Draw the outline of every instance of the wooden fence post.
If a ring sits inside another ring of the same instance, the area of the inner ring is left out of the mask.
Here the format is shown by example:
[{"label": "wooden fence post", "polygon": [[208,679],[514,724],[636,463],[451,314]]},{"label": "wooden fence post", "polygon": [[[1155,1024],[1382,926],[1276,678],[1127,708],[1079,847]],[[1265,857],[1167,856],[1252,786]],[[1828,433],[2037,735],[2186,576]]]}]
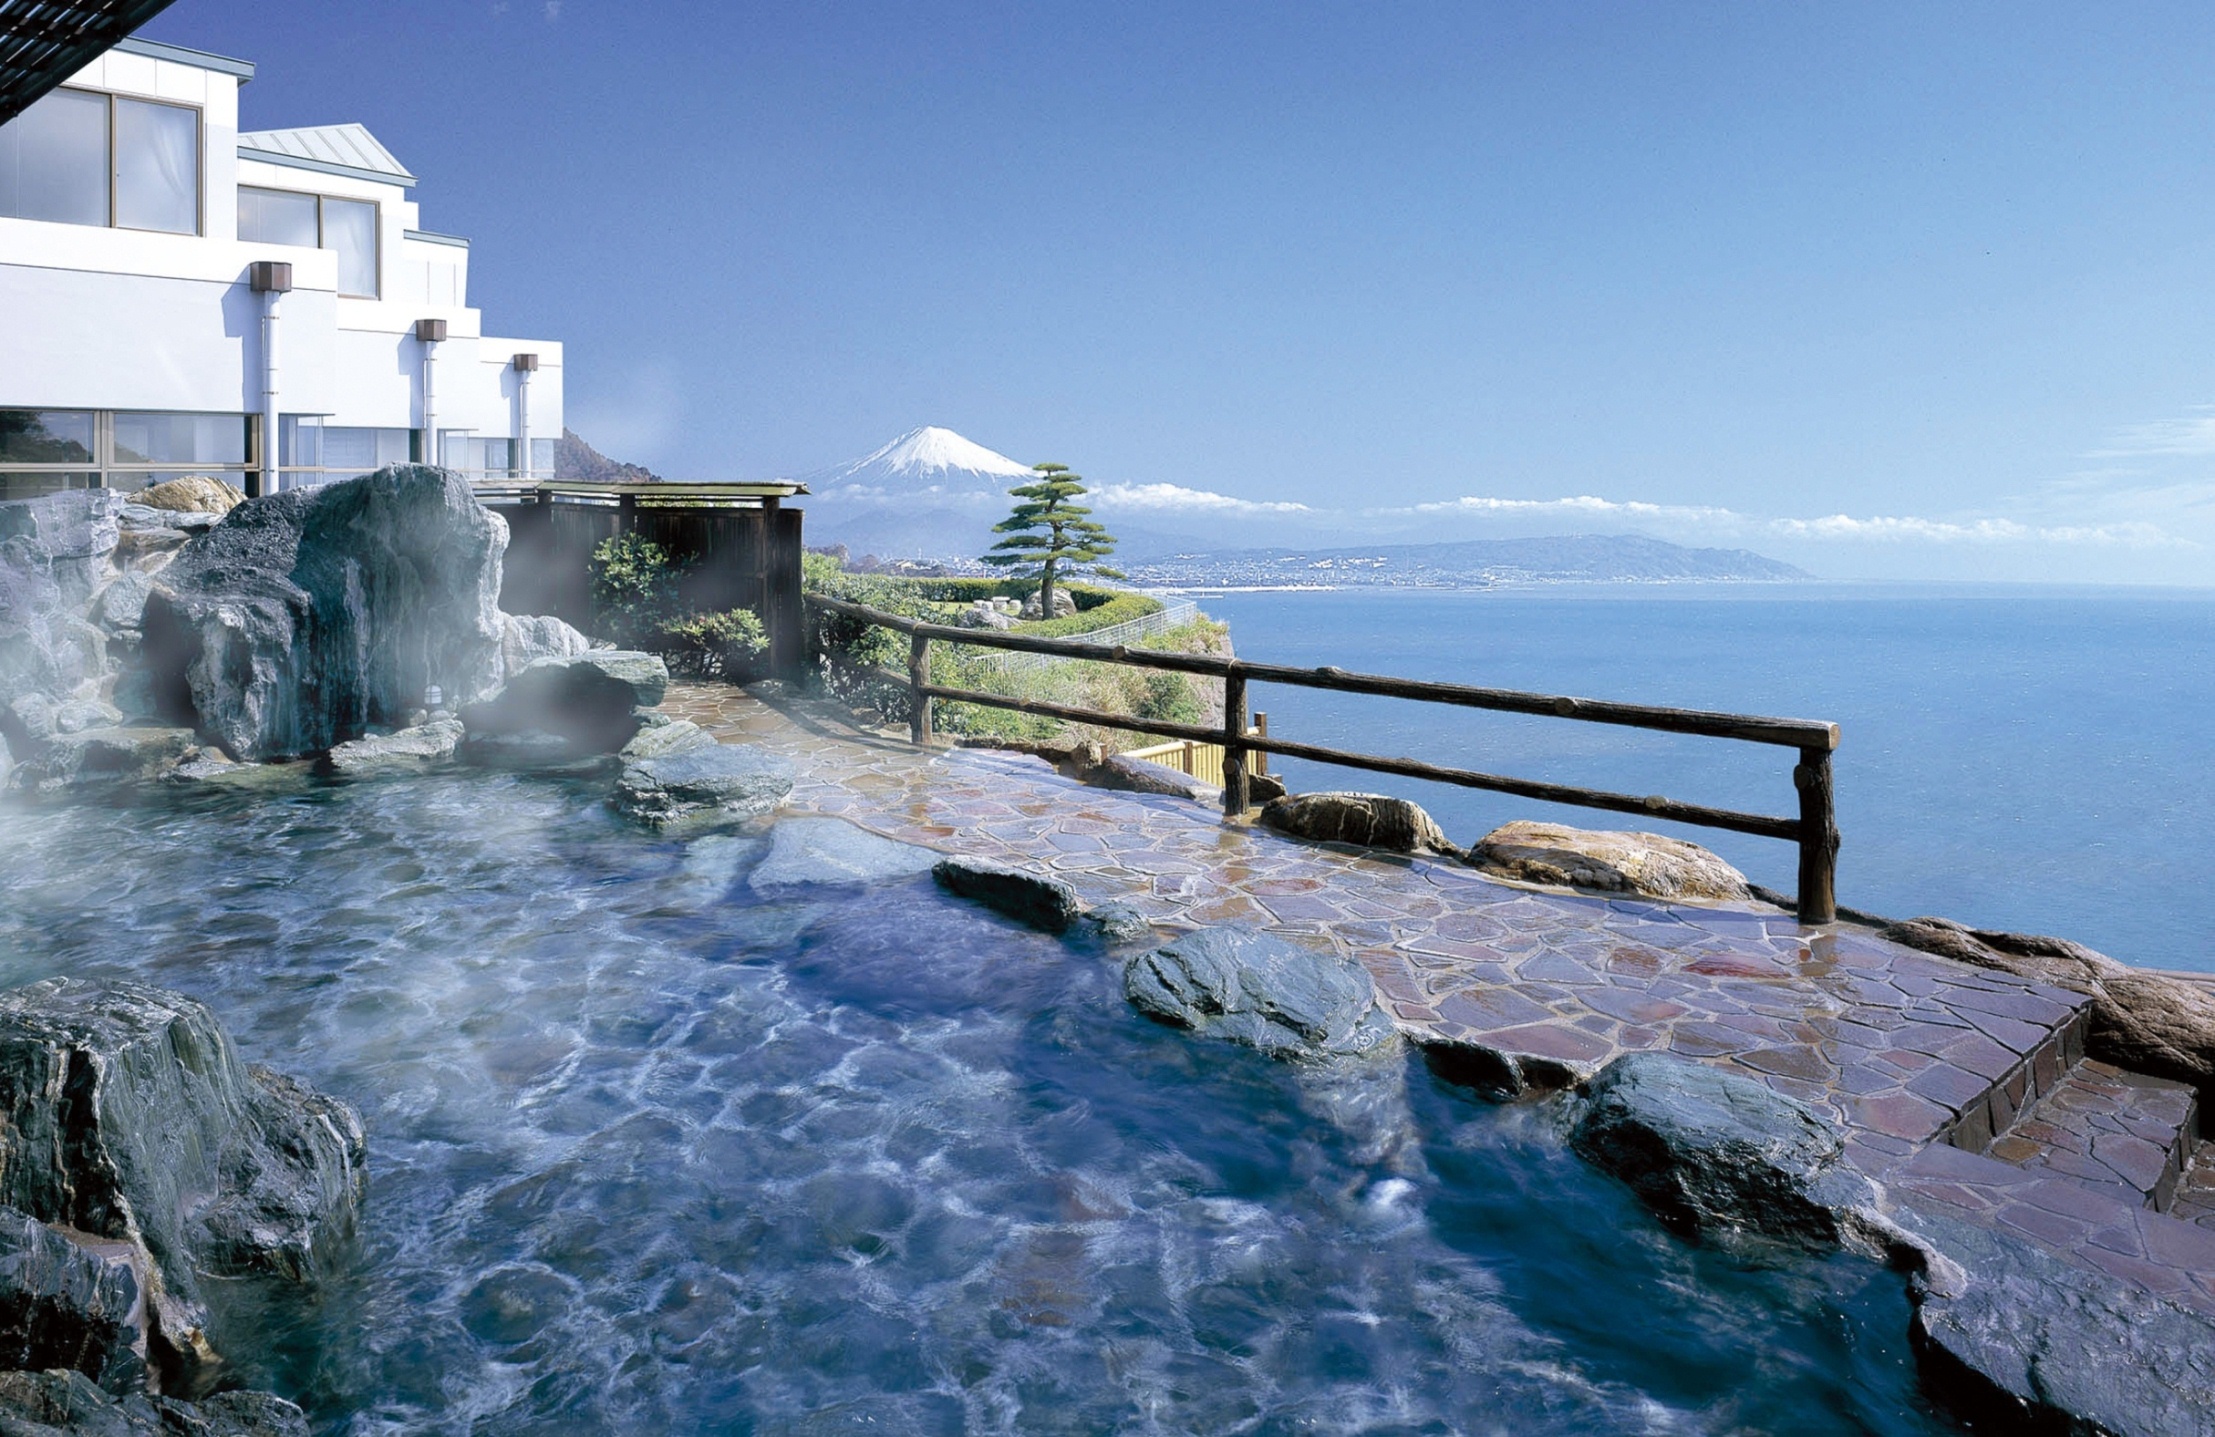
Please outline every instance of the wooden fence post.
[{"label": "wooden fence post", "polygon": [[929,680],[929,636],[915,632],[911,637],[909,664],[909,680],[911,700],[911,742],[918,746],[927,746],[932,740],[932,699],[923,691]]},{"label": "wooden fence post", "polygon": [[1798,917],[1805,924],[1827,924],[1836,920],[1835,881],[1835,859],[1841,838],[1835,821],[1831,755],[1827,749],[1803,748],[1793,776],[1800,798]]},{"label": "wooden fence post", "polygon": [[1225,815],[1233,818],[1243,816],[1249,807],[1248,752],[1244,741],[1247,736],[1247,684],[1245,676],[1233,666],[1224,679],[1223,798]]}]

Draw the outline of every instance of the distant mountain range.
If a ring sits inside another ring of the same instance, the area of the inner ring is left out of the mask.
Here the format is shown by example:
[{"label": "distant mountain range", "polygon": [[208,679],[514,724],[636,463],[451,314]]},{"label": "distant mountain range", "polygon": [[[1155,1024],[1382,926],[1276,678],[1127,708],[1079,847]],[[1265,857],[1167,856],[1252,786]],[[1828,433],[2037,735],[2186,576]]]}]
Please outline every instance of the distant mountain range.
[{"label": "distant mountain range", "polygon": [[1805,571],[1749,551],[1686,547],[1636,534],[1577,535],[1303,550],[1282,548],[1180,553],[1124,564],[1134,582],[1165,587],[1333,586],[1490,587],[1551,582],[1788,581],[1811,578]]},{"label": "distant mountain range", "polygon": [[[1308,511],[1256,520],[1250,512],[1227,522],[1215,511],[1185,512],[1158,508],[1124,512],[1112,490],[1100,497],[1100,516],[1121,541],[1114,562],[1140,584],[1183,587],[1280,585],[1482,587],[1548,582],[1785,581],[1810,578],[1804,571],[1750,551],[1687,547],[1639,535],[1614,533],[1417,543],[1381,542],[1347,548],[1343,517]],[[795,476],[810,492],[801,500],[808,542],[886,561],[938,561],[954,571],[982,571],[976,560],[993,542],[992,526],[1010,512],[1009,489],[1034,477],[1031,467],[939,426],[911,430],[861,458]],[[655,478],[640,466],[617,463],[565,431],[560,450],[561,477],[637,481]],[[1223,547],[1225,537],[1278,542],[1276,547]],[[1326,547],[1301,547],[1303,539],[1329,524]]]},{"label": "distant mountain range", "polygon": [[660,477],[643,466],[612,460],[598,451],[573,431],[565,428],[556,446],[555,478],[560,481],[601,484],[660,482]]}]

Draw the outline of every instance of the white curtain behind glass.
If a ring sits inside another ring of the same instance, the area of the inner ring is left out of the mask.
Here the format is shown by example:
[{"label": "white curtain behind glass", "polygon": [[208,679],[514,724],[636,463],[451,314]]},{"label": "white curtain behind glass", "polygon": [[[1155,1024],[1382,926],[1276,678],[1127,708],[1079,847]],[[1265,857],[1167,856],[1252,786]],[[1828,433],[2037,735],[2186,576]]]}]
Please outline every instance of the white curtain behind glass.
[{"label": "white curtain behind glass", "polygon": [[198,232],[198,112],[177,106],[117,98],[116,105],[116,223],[123,227],[189,234]]},{"label": "white curtain behind glass", "polygon": [[55,90],[0,128],[0,215],[34,220],[104,226],[108,224],[108,113],[106,96],[70,90]]}]

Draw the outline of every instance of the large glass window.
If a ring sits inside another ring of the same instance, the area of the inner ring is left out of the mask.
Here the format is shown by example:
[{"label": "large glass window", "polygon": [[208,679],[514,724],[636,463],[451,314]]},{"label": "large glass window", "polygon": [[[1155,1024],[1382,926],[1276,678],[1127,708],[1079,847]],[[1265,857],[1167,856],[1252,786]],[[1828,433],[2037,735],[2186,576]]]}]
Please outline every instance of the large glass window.
[{"label": "large glass window", "polygon": [[552,477],[556,464],[556,440],[535,438],[530,441],[530,472],[537,477]]},{"label": "large glass window", "polygon": [[244,465],[248,453],[248,425],[243,415],[118,412],[114,417],[114,463],[126,465]]},{"label": "large glass window", "polygon": [[339,293],[343,295],[374,298],[379,294],[378,266],[377,206],[373,203],[326,198],[322,200],[323,224],[323,247],[337,251],[338,259]]},{"label": "large glass window", "polygon": [[376,298],[379,293],[378,208],[374,203],[245,186],[239,188],[239,236],[245,241],[321,247],[336,251],[338,259],[338,293],[352,297]]},{"label": "large glass window", "polygon": [[0,463],[33,464],[83,464],[93,462],[95,450],[95,425],[93,412],[70,411],[0,410]]},{"label": "large glass window", "polygon": [[239,189],[239,238],[243,241],[317,247],[321,242],[317,195],[241,185]]},{"label": "large glass window", "polygon": [[323,467],[335,478],[368,473],[390,464],[411,462],[412,431],[404,428],[326,427],[322,429]]},{"label": "large glass window", "polygon": [[54,90],[0,128],[0,216],[100,226],[109,224],[109,103],[105,95],[69,90]]},{"label": "large glass window", "polygon": [[114,101],[115,223],[121,227],[189,234],[199,231],[199,113],[192,108],[118,97]]}]

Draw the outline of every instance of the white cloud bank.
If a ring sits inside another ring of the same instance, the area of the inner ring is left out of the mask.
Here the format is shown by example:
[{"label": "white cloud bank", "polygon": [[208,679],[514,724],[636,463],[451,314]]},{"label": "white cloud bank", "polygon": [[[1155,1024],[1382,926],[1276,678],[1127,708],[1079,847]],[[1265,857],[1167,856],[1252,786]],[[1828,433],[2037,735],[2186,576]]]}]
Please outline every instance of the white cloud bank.
[{"label": "white cloud bank", "polygon": [[1164,513],[1212,513],[1246,515],[1319,515],[1323,513],[1303,503],[1287,501],[1251,501],[1215,492],[1166,483],[1143,484],[1108,484],[1093,488],[1089,497],[1104,507]]},{"label": "white cloud bank", "polygon": [[1676,505],[1582,495],[1549,499],[1519,499],[1490,496],[1466,496],[1393,509],[1371,509],[1364,513],[1380,518],[1446,515],[1587,518],[1604,518],[1648,522],[1678,530],[1705,530],[1722,537],[1960,544],[2019,544],[2028,543],[2198,547],[2146,521],[2099,524],[2035,524],[1995,517],[1949,520],[1910,516],[1855,517],[1843,513],[1811,518],[1753,516],[1722,507]]}]

